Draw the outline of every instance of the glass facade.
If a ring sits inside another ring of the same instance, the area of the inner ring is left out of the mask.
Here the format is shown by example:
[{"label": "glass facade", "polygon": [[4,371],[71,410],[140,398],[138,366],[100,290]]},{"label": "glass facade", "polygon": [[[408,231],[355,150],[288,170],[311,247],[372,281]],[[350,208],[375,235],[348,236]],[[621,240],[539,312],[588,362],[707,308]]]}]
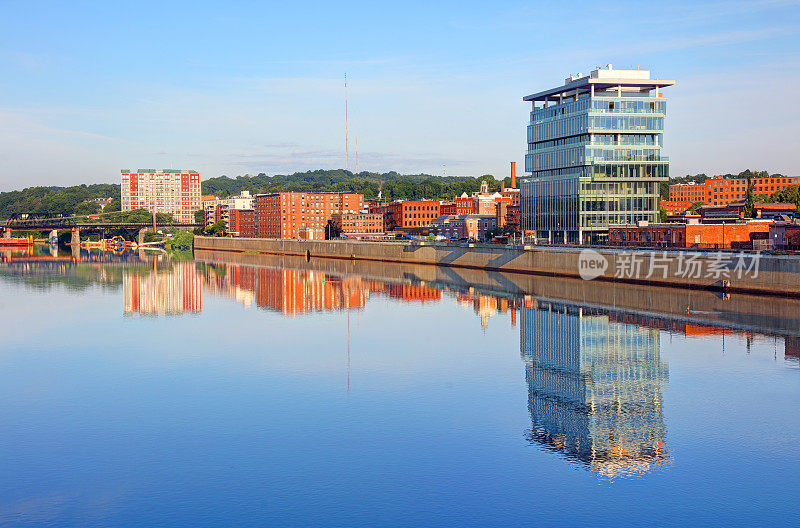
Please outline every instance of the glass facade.
[{"label": "glass facade", "polygon": [[668,179],[668,159],[661,155],[666,102],[656,91],[655,98],[650,92],[658,87],[637,82],[634,88],[622,85],[602,88],[578,83],[575,89],[529,98],[534,106],[527,129],[527,149],[524,168],[530,175],[521,182],[521,221],[523,229],[540,241],[575,243],[604,241],[610,224],[633,223],[643,220],[655,222],[659,220],[659,182]]}]

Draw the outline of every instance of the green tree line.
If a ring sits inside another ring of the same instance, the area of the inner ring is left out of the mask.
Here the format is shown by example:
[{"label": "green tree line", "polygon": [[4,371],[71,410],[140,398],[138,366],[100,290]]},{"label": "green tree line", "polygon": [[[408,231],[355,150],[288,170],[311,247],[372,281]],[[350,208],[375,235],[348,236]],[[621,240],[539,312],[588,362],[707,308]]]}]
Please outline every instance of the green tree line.
[{"label": "green tree line", "polygon": [[[380,191],[383,200],[431,198],[435,199],[452,199],[464,193],[470,194],[479,190],[482,181],[488,181],[490,190],[495,191],[500,190],[500,182],[491,175],[485,175],[478,178],[472,177],[448,177],[425,174],[403,175],[393,171],[385,173],[376,173],[364,171],[357,173],[340,170],[319,170],[283,175],[268,176],[263,173],[253,176],[239,176],[235,178],[224,176],[209,179],[202,182],[202,194],[211,194],[221,197],[236,195],[246,190],[254,194],[259,193],[290,191],[320,192],[325,191],[353,192],[363,194],[366,200],[377,200]],[[510,178],[506,178],[506,185],[510,184]]]},{"label": "green tree line", "polygon": [[94,214],[100,211],[100,206],[91,200],[99,198],[112,198],[112,202],[107,205],[105,211],[120,210],[120,184],[97,184],[87,185],[86,184],[68,187],[44,186],[26,188],[20,191],[0,192],[0,218],[5,219],[17,214],[32,214],[46,216],[79,214],[80,215]]}]

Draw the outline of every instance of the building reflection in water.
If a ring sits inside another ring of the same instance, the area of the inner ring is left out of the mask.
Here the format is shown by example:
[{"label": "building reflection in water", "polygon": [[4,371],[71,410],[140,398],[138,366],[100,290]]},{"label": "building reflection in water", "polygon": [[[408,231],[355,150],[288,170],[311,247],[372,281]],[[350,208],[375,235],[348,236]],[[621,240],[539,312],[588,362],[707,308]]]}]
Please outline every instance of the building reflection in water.
[{"label": "building reflection in water", "polygon": [[160,315],[178,315],[188,313],[196,313],[202,310],[203,297],[202,278],[196,269],[194,262],[174,262],[160,269],[154,261],[153,268],[146,271],[139,269],[125,269],[122,274],[123,296],[123,314]]},{"label": "building reflection in water", "polygon": [[319,311],[342,310],[359,310],[364,308],[371,295],[383,295],[408,302],[440,301],[442,293],[439,289],[419,284],[391,283],[354,276],[337,276],[316,271],[247,266],[231,264],[207,264],[203,271],[203,280],[209,293],[235,299],[248,307],[253,301],[260,308],[288,315],[295,315]]},{"label": "building reflection in water", "polygon": [[667,365],[660,360],[659,330],[618,322],[601,312],[547,303],[534,303],[531,308],[523,308],[521,316],[521,354],[525,364],[528,389],[528,405],[532,423],[528,438],[534,444],[548,448],[607,477],[648,471],[652,467],[669,461],[664,445],[666,432],[661,389],[668,379]]}]

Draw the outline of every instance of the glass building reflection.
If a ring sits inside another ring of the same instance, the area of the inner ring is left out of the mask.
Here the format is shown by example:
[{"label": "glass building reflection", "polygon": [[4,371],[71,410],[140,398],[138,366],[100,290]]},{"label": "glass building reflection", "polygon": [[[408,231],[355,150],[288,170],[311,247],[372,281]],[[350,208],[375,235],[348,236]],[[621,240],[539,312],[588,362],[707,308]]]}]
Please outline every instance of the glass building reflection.
[{"label": "glass building reflection", "polygon": [[532,422],[528,438],[530,442],[554,451],[606,477],[649,471],[651,467],[669,461],[664,445],[666,433],[661,387],[668,381],[668,367],[660,358],[659,330],[619,322],[601,312],[547,303],[534,303],[531,308],[523,308],[521,316],[521,355],[525,364],[528,389],[528,406]]}]

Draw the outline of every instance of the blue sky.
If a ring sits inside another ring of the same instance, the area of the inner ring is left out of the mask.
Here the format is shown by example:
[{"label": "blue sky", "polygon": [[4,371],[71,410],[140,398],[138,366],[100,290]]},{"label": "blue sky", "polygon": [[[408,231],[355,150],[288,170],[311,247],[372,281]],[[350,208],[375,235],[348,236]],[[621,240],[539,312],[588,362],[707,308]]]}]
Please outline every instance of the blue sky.
[{"label": "blue sky", "polygon": [[673,176],[699,172],[718,173],[754,168],[800,175],[800,99],[800,3],[793,1],[705,2],[572,2],[568,4],[523,2],[293,2],[0,2],[0,191],[33,185],[118,182],[120,167],[194,168],[206,177],[264,172],[270,174],[344,166],[344,72],[349,78],[351,155],[358,140],[359,170],[443,173],[450,175],[506,174],[511,159],[522,165],[529,105],[521,101],[523,95],[560,84],[568,73],[587,72],[597,64],[649,68],[657,78],[675,79],[678,83],[664,92],[669,101],[664,153],[670,156]]}]

